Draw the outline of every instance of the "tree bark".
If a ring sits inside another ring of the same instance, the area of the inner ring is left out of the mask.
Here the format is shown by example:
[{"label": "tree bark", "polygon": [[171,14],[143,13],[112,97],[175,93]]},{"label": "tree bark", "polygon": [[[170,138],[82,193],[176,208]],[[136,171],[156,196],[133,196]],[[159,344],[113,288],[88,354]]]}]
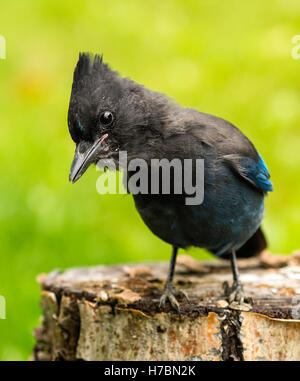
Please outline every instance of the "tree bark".
[{"label": "tree bark", "polygon": [[225,261],[199,262],[188,256],[182,255],[178,257],[174,284],[185,291],[190,299],[190,303],[180,299],[181,316],[167,306],[161,312],[158,306],[164,282],[167,274],[168,264],[164,262],[70,269],[63,272],[55,271],[47,275],[43,274],[38,277],[41,287],[42,325],[35,330],[36,342],[33,358],[37,360],[226,360],[300,360],[300,252],[296,252],[293,256],[272,256],[267,252],[263,252],[258,258],[239,260],[241,277],[246,295],[252,298],[251,306],[245,305],[241,308],[234,303],[229,304],[224,294],[223,281],[232,282],[229,263]]}]

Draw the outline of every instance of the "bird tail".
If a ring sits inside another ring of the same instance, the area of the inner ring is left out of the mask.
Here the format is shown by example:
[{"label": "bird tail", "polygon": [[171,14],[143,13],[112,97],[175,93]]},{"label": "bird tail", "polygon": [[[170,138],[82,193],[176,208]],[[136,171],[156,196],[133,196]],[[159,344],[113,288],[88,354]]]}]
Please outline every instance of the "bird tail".
[{"label": "bird tail", "polygon": [[[264,250],[267,246],[267,242],[264,234],[260,226],[257,231],[248,239],[241,248],[236,251],[236,256],[239,258],[248,258],[257,255]],[[227,252],[229,253],[223,253],[221,257],[226,259],[230,257],[231,253]]]}]

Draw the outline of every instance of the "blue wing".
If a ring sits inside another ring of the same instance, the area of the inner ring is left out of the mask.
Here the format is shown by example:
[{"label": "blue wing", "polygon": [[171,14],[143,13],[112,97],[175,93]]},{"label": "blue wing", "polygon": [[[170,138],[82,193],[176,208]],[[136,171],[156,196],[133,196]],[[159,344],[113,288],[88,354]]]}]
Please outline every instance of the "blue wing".
[{"label": "blue wing", "polygon": [[224,159],[231,164],[231,165],[240,175],[259,189],[264,192],[269,192],[273,191],[273,187],[272,183],[270,179],[270,174],[268,169],[261,155],[257,151],[258,160],[248,157],[242,157],[239,155],[228,155],[224,156]]},{"label": "blue wing", "polygon": [[263,159],[259,153],[258,152],[259,160],[257,164],[253,159],[253,164],[248,168],[250,169],[246,169],[246,177],[247,177],[252,181],[253,181],[258,188],[266,192],[270,192],[273,191],[273,187],[272,183],[270,179],[270,174],[268,169]]}]

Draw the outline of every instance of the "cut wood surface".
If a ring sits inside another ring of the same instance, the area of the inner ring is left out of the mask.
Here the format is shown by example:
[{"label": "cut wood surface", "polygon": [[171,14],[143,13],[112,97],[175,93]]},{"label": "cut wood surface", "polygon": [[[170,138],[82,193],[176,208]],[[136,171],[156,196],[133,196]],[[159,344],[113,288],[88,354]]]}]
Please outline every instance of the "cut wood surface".
[{"label": "cut wood surface", "polygon": [[63,272],[54,271],[47,275],[43,274],[38,277],[41,287],[42,325],[34,330],[37,341],[33,356],[35,360],[219,360],[300,360],[300,252],[296,252],[291,256],[270,255],[266,250],[257,258],[239,260],[240,273],[246,295],[252,298],[252,307],[242,309],[237,305],[228,303],[224,294],[223,283],[233,281],[228,261],[199,262],[187,255],[178,256],[175,278],[175,285],[185,291],[190,299],[190,304],[180,299],[181,316],[167,306],[160,311],[158,306],[169,264],[164,262],[91,267],[85,268],[73,268]]}]

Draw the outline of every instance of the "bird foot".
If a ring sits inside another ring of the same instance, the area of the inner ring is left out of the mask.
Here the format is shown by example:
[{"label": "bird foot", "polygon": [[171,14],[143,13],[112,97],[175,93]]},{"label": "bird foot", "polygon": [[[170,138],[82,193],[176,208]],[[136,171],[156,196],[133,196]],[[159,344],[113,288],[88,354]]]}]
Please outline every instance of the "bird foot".
[{"label": "bird foot", "polygon": [[238,310],[244,310],[249,311],[252,307],[252,298],[250,297],[246,297],[244,294],[243,285],[239,282],[234,282],[232,286],[230,287],[228,283],[229,282],[224,282],[223,285],[226,297],[227,297],[230,304],[229,305],[230,308]]},{"label": "bird foot", "polygon": [[191,302],[190,301],[187,295],[183,290],[177,289],[171,284],[166,284],[162,295],[160,299],[159,308],[160,309],[165,306],[167,301],[169,301],[169,302],[173,308],[174,309],[180,314],[181,313],[179,304],[177,300],[177,298],[183,298],[189,303]]}]

